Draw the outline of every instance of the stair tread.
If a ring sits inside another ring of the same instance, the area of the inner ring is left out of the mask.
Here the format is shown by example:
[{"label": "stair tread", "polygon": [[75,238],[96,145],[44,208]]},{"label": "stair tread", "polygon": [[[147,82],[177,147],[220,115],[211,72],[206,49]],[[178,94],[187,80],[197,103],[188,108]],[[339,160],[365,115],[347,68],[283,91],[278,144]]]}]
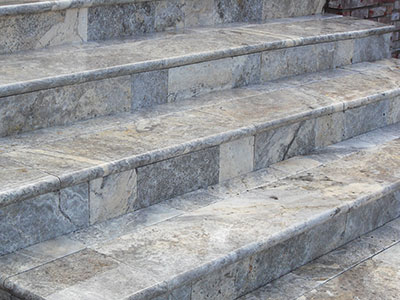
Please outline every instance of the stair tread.
[{"label": "stair tread", "polygon": [[[184,285],[188,281],[210,275],[214,270],[249,256],[309,230],[314,226],[340,214],[350,212],[356,207],[397,190],[400,185],[400,158],[398,154],[400,149],[400,124],[383,128],[326,148],[319,153],[308,156],[298,157],[273,165],[268,169],[248,174],[240,179],[175,198],[158,205],[132,213],[115,220],[108,221],[52,241],[48,241],[0,258],[0,281],[5,289],[20,297],[34,297],[42,299],[143,299],[156,296]],[[192,293],[200,292],[193,286]],[[325,159],[330,152],[331,159]],[[152,218],[151,213],[159,217]]]},{"label": "stair tread", "polygon": [[347,107],[354,107],[384,98],[393,97],[400,93],[399,84],[400,71],[396,60],[385,60],[380,62],[359,64],[349,67],[281,80],[262,85],[217,92],[177,103],[172,103],[141,110],[136,113],[103,117],[81,122],[68,126],[49,128],[0,139],[0,161],[2,168],[0,175],[0,207],[16,201],[96,178],[170,158],[186,153],[203,149],[284,124],[335,112],[340,111]]},{"label": "stair tread", "polygon": [[291,299],[304,300],[311,299],[315,300],[324,299],[379,299],[396,298],[400,292],[399,282],[400,278],[389,274],[399,274],[400,268],[399,260],[400,248],[400,217],[381,227],[313,261],[257,290],[238,299],[243,300],[267,300],[276,299],[287,300]]},{"label": "stair tread", "polygon": [[271,21],[263,24],[235,24],[206,28],[188,29],[181,32],[167,32],[129,40],[98,42],[91,42],[81,45],[71,45],[4,55],[0,55],[0,96],[6,96],[43,89],[93,80],[126,75],[138,72],[147,71],[246,54],[273,49],[362,37],[375,34],[380,34],[393,31],[394,27],[369,21],[345,17],[329,16],[313,16]]},{"label": "stair tread", "polygon": [[3,0],[0,4],[0,15],[14,15],[24,13],[34,13],[46,11],[63,10],[70,8],[90,7],[98,5],[121,4],[143,2],[143,0]]}]

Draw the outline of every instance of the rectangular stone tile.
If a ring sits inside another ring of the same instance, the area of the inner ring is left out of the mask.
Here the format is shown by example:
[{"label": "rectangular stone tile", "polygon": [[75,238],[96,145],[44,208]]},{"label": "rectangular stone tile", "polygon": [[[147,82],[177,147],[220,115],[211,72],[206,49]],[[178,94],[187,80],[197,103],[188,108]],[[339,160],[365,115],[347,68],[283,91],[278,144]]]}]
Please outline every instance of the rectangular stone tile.
[{"label": "rectangular stone tile", "polygon": [[134,210],[137,206],[137,180],[136,169],[122,172],[109,175],[105,177],[95,179],[90,181],[90,224],[93,224],[125,214]]},{"label": "rectangular stone tile", "polygon": [[222,269],[215,273],[209,274],[198,281],[192,284],[191,300],[217,299],[234,299],[245,290],[246,281],[245,280],[247,273],[251,272],[251,269],[248,258],[240,261],[222,268]]},{"label": "rectangular stone tile", "polygon": [[77,42],[83,42],[87,40],[87,8],[80,9],[70,9],[62,11],[54,11],[36,14],[23,14],[12,16],[0,16],[0,23],[1,32],[0,36],[0,53],[10,53],[23,50],[36,49],[50,46],[54,46],[66,43]]},{"label": "rectangular stone tile", "polygon": [[[389,237],[393,238],[396,240],[400,239],[399,230],[397,236],[391,231],[389,226],[384,226],[376,230],[340,247],[325,255],[303,266],[259,289],[239,299],[242,300],[258,300],[263,299],[267,300],[278,299],[298,299],[298,296],[306,293],[322,285],[323,286],[328,282],[336,277],[343,277],[342,273],[369,258],[393,244]],[[377,243],[374,241],[370,244],[371,237],[381,240]],[[382,257],[386,255],[379,254],[375,257]],[[392,256],[387,256],[391,260]],[[383,254],[388,253],[385,250]]]},{"label": "rectangular stone tile", "polygon": [[215,11],[214,6],[215,0],[205,0],[201,1],[195,0],[185,0],[184,12],[185,14],[185,27],[191,27],[205,25],[213,25],[215,22]]},{"label": "rectangular stone tile", "polygon": [[390,104],[388,100],[385,100],[377,102],[351,109],[345,110],[344,115],[345,121],[344,131],[344,135],[345,139],[353,137],[387,125],[387,121],[389,113]]},{"label": "rectangular stone tile", "polygon": [[280,243],[250,257],[226,266],[221,271],[209,274],[192,285],[192,299],[234,299],[247,293],[285,274],[289,271],[322,254],[327,252],[341,244],[341,233],[344,227],[345,220],[345,216],[342,214],[322,224],[320,224],[310,231]]},{"label": "rectangular stone tile", "polygon": [[162,31],[174,29],[179,29],[184,27],[185,23],[185,7],[186,5],[185,0],[164,0],[160,1],[155,1],[155,31],[159,32]]},{"label": "rectangular stone tile", "polygon": [[260,54],[251,54],[249,55],[239,56],[195,64],[169,69],[168,80],[168,102],[178,101],[213,91],[233,88],[258,83],[260,76]]},{"label": "rectangular stone tile", "polygon": [[388,248],[392,246],[396,243],[400,242],[400,230],[397,229],[390,226],[385,225],[383,226],[378,228],[366,234],[360,238],[364,242],[369,244],[381,250]]},{"label": "rectangular stone tile", "polygon": [[304,233],[294,237],[252,257],[252,265],[254,269],[253,277],[255,281],[254,289],[262,285],[285,274],[294,269],[340,246],[344,243],[342,236],[345,224],[345,214],[340,214],[326,221],[322,224],[317,225],[312,229]]},{"label": "rectangular stone tile", "polygon": [[4,280],[9,277],[29,270],[37,267],[61,257],[68,255],[81,250],[85,247],[81,242],[72,240],[65,236],[63,236],[53,239],[22,249],[10,254],[0,256],[0,286]]},{"label": "rectangular stone tile", "polygon": [[351,242],[344,245],[339,248],[332,251],[303,266],[291,272],[292,273],[306,281],[307,280],[313,283],[315,287],[326,281],[338,275],[347,269],[362,261],[381,250],[376,247],[370,245],[360,239],[356,239]]},{"label": "rectangular stone tile", "polygon": [[244,1],[238,0],[216,0],[214,4],[215,16],[216,18],[215,23],[247,22],[262,21],[262,7],[263,5],[262,0],[248,0]]},{"label": "rectangular stone tile", "polygon": [[263,20],[269,19],[286,17],[303,16],[322,13],[325,2],[324,0],[316,0],[302,1],[296,2],[296,5],[293,5],[293,0],[263,0]]},{"label": "rectangular stone tile", "polygon": [[276,79],[307,73],[320,71],[333,68],[335,51],[335,43],[322,43],[324,44],[319,44],[296,47],[263,52],[262,56],[261,77],[261,81],[265,82]]},{"label": "rectangular stone tile", "polygon": [[339,142],[344,139],[345,121],[345,114],[342,112],[338,112],[336,113],[327,115],[320,117],[316,119],[316,125],[315,132],[316,130],[315,143],[315,147],[320,148],[325,147]]},{"label": "rectangular stone tile", "polygon": [[[21,154],[16,151],[14,151],[7,153],[8,152],[0,148],[0,152],[7,152],[0,155],[0,180],[2,184],[2,190],[0,194],[0,207],[1,207],[25,198],[30,195],[38,195],[43,194],[43,190],[57,191],[60,187],[60,183],[58,178],[40,170],[41,169],[30,167],[20,159]],[[8,154],[13,154],[16,152],[20,155],[13,156]]]},{"label": "rectangular stone tile", "polygon": [[346,223],[346,229],[344,238],[349,241],[379,227],[392,220],[400,216],[400,192],[393,192],[376,200],[370,201],[358,207],[352,208],[348,213],[348,217]]},{"label": "rectangular stone tile", "polygon": [[[356,72],[345,72],[340,76],[328,79],[303,84],[301,87],[305,92],[311,95],[323,97],[328,100],[333,104],[342,105],[340,109],[343,109],[343,102],[345,109],[352,108],[368,103],[370,96],[373,95],[386,92],[397,88],[397,84],[394,83],[386,78],[381,78],[368,73],[364,74],[360,72]],[[352,67],[348,67],[347,70],[352,69]]]},{"label": "rectangular stone tile", "polygon": [[350,65],[353,63],[354,51],[354,42],[353,38],[348,40],[343,40],[335,42],[335,48],[333,60],[333,67],[335,68]]},{"label": "rectangular stone tile", "polygon": [[[118,269],[119,263],[114,260],[92,250],[86,249],[55,261],[7,279],[4,286],[9,289],[13,289],[13,292],[24,298],[30,298],[27,291],[35,294],[40,297],[47,298],[56,293],[64,290],[67,288],[75,285],[82,281],[88,280],[107,271]],[[35,277],[34,281],[30,280]]]},{"label": "rectangular stone tile", "polygon": [[398,269],[400,246],[396,245],[387,250],[349,270],[337,277],[299,297],[298,300],[306,300],[311,299],[315,300],[344,299],[397,299],[400,292],[399,285],[400,278]]},{"label": "rectangular stone tile", "polygon": [[242,138],[241,139],[226,143],[220,145],[220,161],[219,182],[239,176],[253,171],[254,163],[254,136]]},{"label": "rectangular stone tile", "polygon": [[[60,197],[59,193],[49,193],[44,195],[39,196],[0,208],[0,254],[8,253],[24,247],[50,239],[60,235],[68,233],[77,229],[82,225],[81,215],[74,213],[74,208],[68,208],[68,204],[63,207],[60,206]],[[63,211],[64,207],[68,210]]]},{"label": "rectangular stone tile", "polygon": [[391,57],[390,44],[391,33],[387,34],[381,35],[376,35],[363,38],[356,39],[354,43],[354,52],[353,63],[368,61],[374,61],[383,59]]},{"label": "rectangular stone tile", "polygon": [[1,98],[0,99],[0,136],[4,136],[8,135],[36,129],[68,124],[77,121],[110,114],[114,113],[130,111],[131,107],[131,90],[130,75],[67,86]]},{"label": "rectangular stone tile", "polygon": [[142,228],[157,224],[182,214],[183,210],[176,209],[166,203],[159,203],[146,208],[123,215],[122,216],[98,223],[87,228],[68,234],[66,238],[88,246],[102,243],[107,241],[127,234]]},{"label": "rectangular stone tile", "polygon": [[260,133],[255,136],[255,168],[256,170],[267,167],[272,164],[289,158],[298,155],[309,153],[315,148],[315,119],[303,121],[298,123],[287,125]]},{"label": "rectangular stone tile", "polygon": [[321,165],[321,162],[318,161],[314,159],[304,156],[295,156],[295,157],[283,160],[270,166],[269,169],[277,171],[277,173],[285,174],[284,178],[285,177],[298,174],[299,173],[310,170],[317,167]]},{"label": "rectangular stone tile", "polygon": [[394,124],[400,122],[400,97],[396,97],[394,98],[389,100],[389,111],[388,115],[387,124]]},{"label": "rectangular stone tile", "polygon": [[102,40],[139,35],[147,33],[154,32],[155,28],[155,16],[156,6],[154,1],[149,1],[147,2],[131,3],[108,6],[97,6],[88,8],[88,40]]},{"label": "rectangular stone tile", "polygon": [[[166,200],[158,205],[164,205],[180,211],[190,212],[195,210],[209,205],[221,200],[221,198],[212,194],[212,192],[208,192],[207,190],[201,189],[196,191],[188,193]],[[211,189],[215,186],[211,186],[210,189]],[[214,185],[217,187],[220,185]]]},{"label": "rectangular stone tile", "polygon": [[85,183],[64,188],[60,190],[60,205],[59,207],[64,216],[71,220],[77,228],[84,228],[89,226],[89,185],[86,181]]},{"label": "rectangular stone tile", "polygon": [[167,199],[217,183],[219,175],[219,151],[218,147],[213,147],[174,158],[138,168],[137,172],[138,176],[137,182],[138,190],[138,198],[136,207],[141,208],[146,207]]},{"label": "rectangular stone tile", "polygon": [[150,107],[157,104],[167,103],[168,91],[168,70],[160,70],[134,74],[132,76],[132,103],[131,107],[133,111],[134,110],[145,107]]}]

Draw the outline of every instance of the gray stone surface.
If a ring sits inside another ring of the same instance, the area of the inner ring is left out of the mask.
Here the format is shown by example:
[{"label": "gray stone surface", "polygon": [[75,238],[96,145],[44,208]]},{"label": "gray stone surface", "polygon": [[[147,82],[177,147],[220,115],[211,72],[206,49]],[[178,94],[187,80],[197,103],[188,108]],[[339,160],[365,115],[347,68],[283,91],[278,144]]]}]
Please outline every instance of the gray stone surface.
[{"label": "gray stone surface", "polygon": [[130,3],[111,6],[104,6],[90,7],[88,10],[88,22],[87,26],[88,30],[88,40],[102,40],[148,33],[154,32],[155,16],[155,2],[140,2],[138,3]]},{"label": "gray stone surface", "polygon": [[168,70],[162,70],[160,71],[154,71],[136,74],[132,75],[132,104],[131,106],[132,110],[145,107],[150,107],[156,104],[166,103],[168,99]]},{"label": "gray stone surface", "polygon": [[[349,68],[315,74],[301,78],[294,78],[277,81],[268,86],[260,85],[217,92],[191,100],[164,104],[149,108],[143,108],[137,112],[93,119],[61,128],[53,128],[2,139],[0,148],[4,173],[4,189],[0,192],[2,204],[32,197],[99,178],[151,164],[196,151],[230,142],[241,138],[255,135],[255,167],[258,169],[291,156],[312,151],[316,147],[321,147],[341,140],[342,131],[352,136],[390,123],[397,111],[395,102],[399,77],[395,62],[387,61],[359,65]],[[363,140],[353,147],[371,144],[371,140]],[[341,126],[343,114],[346,119],[343,130]],[[343,88],[348,89],[348,93],[342,94]],[[274,138],[278,141],[271,143]]]},{"label": "gray stone surface", "polygon": [[396,191],[377,200],[361,205],[360,207],[349,212],[349,217],[346,224],[346,228],[345,239],[349,241],[386,223],[400,216],[400,192]]},{"label": "gray stone surface", "polygon": [[119,173],[112,174],[102,178],[95,179],[90,181],[90,224],[94,224],[112,218],[125,214],[134,210],[137,206],[137,179],[136,170],[130,170]]},{"label": "gray stone surface", "polygon": [[[192,0],[169,0],[170,3],[163,3],[160,5],[163,9],[169,8],[171,16],[182,15],[182,11],[174,12],[178,4],[183,6],[186,19],[192,20],[194,14],[196,16],[195,20],[199,19],[204,24],[213,25],[215,21],[226,22],[256,20],[260,21],[263,18],[273,18],[314,15],[315,14],[320,14],[325,3],[320,0],[312,0],[293,6],[290,1],[267,0],[254,0],[242,2],[237,0],[210,0],[199,2]],[[33,13],[62,10],[70,8],[90,7],[98,5],[109,5],[114,6],[120,4],[150,2],[155,2],[156,6],[160,2],[166,2],[168,1],[122,0],[73,0],[61,1],[27,0],[4,0],[0,6],[0,15],[14,15],[24,13]],[[217,19],[213,18],[207,19],[208,16],[214,16],[217,15]],[[205,24],[206,20],[210,21]],[[225,15],[229,16],[224,18]],[[253,18],[248,17],[253,16]]]},{"label": "gray stone surface", "polygon": [[252,55],[241,56],[196,64],[170,69],[168,73],[168,102],[173,102],[211,92],[216,90],[227,89],[258,83],[260,79],[260,54],[250,54]]},{"label": "gray stone surface", "polygon": [[[196,30],[188,30],[182,33],[172,34],[168,33],[160,34],[155,37],[133,39],[110,43],[91,43],[83,45],[76,45],[28,53],[19,53],[0,59],[0,73],[4,75],[0,79],[0,96],[6,96],[55,87],[108,78],[112,76],[122,76],[144,71],[148,71],[181,66],[213,60],[224,59],[231,57],[270,50],[335,41],[381,34],[392,31],[393,27],[361,20],[356,22],[352,19],[342,18],[322,18],[316,17],[309,19],[296,19],[289,22],[270,22],[266,24],[242,25],[225,25],[220,28],[204,28]],[[103,29],[112,31],[114,26],[118,26],[124,22],[114,22],[109,26],[103,25]],[[92,9],[99,9],[108,10],[108,6],[99,6]],[[234,82],[236,86],[243,82],[239,77]],[[147,20],[145,17],[142,24],[145,29]],[[146,2],[138,5],[152,5]],[[234,72],[238,77],[240,72]],[[242,78],[247,81],[247,77]]]},{"label": "gray stone surface", "polygon": [[388,100],[382,101],[376,103],[372,103],[358,108],[349,109],[344,112],[345,124],[344,137],[347,139],[367,132],[384,126],[387,124],[388,115],[390,114],[390,104]]},{"label": "gray stone surface", "polygon": [[120,77],[66,86],[29,93],[1,98],[0,105],[0,136],[4,136],[37,129],[68,124],[78,121],[100,116],[123,112],[130,111],[131,107],[131,85],[129,75]]},{"label": "gray stone surface", "polygon": [[355,50],[354,54],[353,63],[356,63],[366,61],[374,61],[391,57],[390,42],[391,34],[385,34],[383,35],[356,39],[354,43],[354,50]]},{"label": "gray stone surface", "polygon": [[212,185],[218,183],[219,173],[219,149],[215,147],[188,154],[146,166],[137,169],[137,180],[138,198],[136,207],[141,208],[146,207],[172,197],[181,195],[185,193]]},{"label": "gray stone surface", "polygon": [[22,163],[15,160],[11,157],[3,153],[0,157],[0,179],[2,183],[2,190],[0,194],[0,208],[14,202],[15,198],[24,199],[28,195],[36,196],[41,194],[44,190],[51,191],[55,191],[59,189],[60,183],[57,177],[50,175],[35,168],[30,167]]},{"label": "gray stone surface", "polygon": [[218,23],[244,22],[262,21],[263,4],[263,0],[249,0],[245,1],[231,0],[215,0],[214,3],[214,13],[216,17],[215,22]]},{"label": "gray stone surface", "polygon": [[[250,177],[240,182],[252,184],[240,193],[240,188],[233,194],[220,193],[218,199],[213,195],[208,203],[203,198],[204,192],[192,193],[194,205],[184,204],[191,199],[183,197],[164,203],[175,210],[165,210],[164,219],[152,219],[148,213],[142,220],[137,211],[124,221],[110,220],[108,225],[96,225],[95,231],[87,230],[71,234],[68,238],[79,243],[70,247],[71,251],[80,251],[81,241],[91,241],[86,245],[90,248],[40,266],[47,259],[45,254],[41,261],[24,262],[13,270],[6,271],[9,275],[3,286],[18,296],[34,295],[49,299],[70,299],[84,296],[88,299],[117,299],[121,298],[142,299],[152,298],[167,299],[175,292],[181,297],[187,297],[190,291],[192,299],[210,297],[216,299],[225,295],[236,298],[345,243],[348,235],[356,232],[349,222],[356,222],[360,215],[368,215],[358,232],[369,230],[385,221],[375,221],[374,215],[380,214],[383,206],[387,206],[387,211],[394,211],[400,201],[395,197],[386,197],[385,192],[397,193],[400,163],[398,159],[399,139],[392,136],[392,141],[376,140],[376,144],[322,164],[308,158],[304,158],[303,164],[299,162],[289,164],[284,178],[277,180],[277,175],[285,172],[284,166],[276,166],[276,176],[259,176],[260,183],[251,183]],[[379,239],[361,239],[361,243],[370,245],[372,251],[385,246],[396,234],[396,223],[392,222],[387,230],[382,232]],[[295,280],[307,286],[313,275],[305,269],[304,280]],[[121,224],[131,224],[127,232],[118,232],[118,228],[126,228]],[[381,220],[393,218],[393,213],[383,213]],[[389,137],[395,126],[384,134],[382,130],[380,135]],[[339,269],[351,263],[351,259],[342,263]],[[304,168],[310,161],[314,161],[314,167]],[[148,223],[135,228],[140,220]],[[26,270],[20,274],[12,273],[20,270]],[[347,142],[347,147],[352,148],[351,143]]]},{"label": "gray stone surface", "polygon": [[84,228],[89,226],[89,187],[88,183],[82,183],[82,184],[70,187],[65,188],[60,190],[60,212],[76,226],[76,228]]},{"label": "gray stone surface", "polygon": [[220,155],[219,178],[219,182],[239,176],[253,171],[254,167],[254,136],[252,136],[220,145]]},{"label": "gray stone surface", "polygon": [[24,272],[36,267],[50,262],[61,257],[68,255],[81,250],[86,246],[78,241],[72,240],[65,236],[54,239],[50,240],[22,249],[10,254],[1,256],[0,259],[0,282],[3,282],[6,278],[16,274]]},{"label": "gray stone surface", "polygon": [[356,299],[397,299],[399,291],[398,282],[400,280],[398,268],[398,259],[400,246],[398,244],[351,269],[321,286],[309,292],[298,298],[300,300],[315,299],[343,299],[347,298]]},{"label": "gray stone surface", "polygon": [[295,75],[320,71],[333,68],[334,60],[339,60],[339,58],[335,58],[340,52],[335,52],[335,43],[323,43],[325,44],[320,44],[296,47],[263,52],[262,57],[262,67],[261,76],[262,82],[266,82],[272,80]]},{"label": "gray stone surface", "polygon": [[81,218],[79,214],[75,215],[72,211],[67,208],[66,212],[63,211],[64,207],[60,207],[60,198],[59,193],[50,193],[0,208],[0,224],[1,228],[0,233],[0,254],[9,253],[21,248],[53,238],[57,236],[71,232],[81,227]]},{"label": "gray stone surface", "polygon": [[315,140],[315,146],[318,148],[325,147],[339,142],[343,140],[345,133],[344,134],[345,126],[345,121],[346,115],[342,112],[326,115],[321,117],[316,120],[315,135],[316,133]]},{"label": "gray stone surface", "polygon": [[387,122],[389,124],[394,124],[400,122],[400,98],[398,97],[395,98],[390,100],[389,99],[390,104],[388,117]]},{"label": "gray stone surface", "polygon": [[283,0],[279,1],[273,0],[274,1],[267,0],[263,0],[263,19],[275,18],[284,17],[290,17],[306,15],[317,14],[321,13],[325,4],[324,0],[319,0],[303,1],[298,3],[297,2],[295,6],[291,0]]},{"label": "gray stone surface", "polygon": [[185,0],[164,0],[160,1],[155,1],[155,19],[154,30],[157,32],[174,29],[180,29],[184,27],[185,23],[185,8],[187,4]]},{"label": "gray stone surface", "polygon": [[[92,250],[87,250],[85,249],[55,261],[50,264],[46,264],[33,270],[38,283],[41,282],[43,287],[40,293],[40,297],[46,297],[57,292],[57,291],[65,289],[78,283],[83,280],[87,280],[99,274],[118,268],[119,263],[112,259],[96,252]],[[28,283],[26,273],[22,273],[16,277],[14,282],[10,284],[7,279],[4,284],[6,288],[11,288],[17,284],[24,284],[24,282]],[[20,297],[29,298],[29,290],[16,290],[16,292],[20,294]],[[68,274],[68,276],[64,276],[61,274]]]},{"label": "gray stone surface", "polygon": [[30,14],[6,16],[0,16],[0,26],[1,30],[0,39],[0,54],[5,54],[23,50],[36,49],[50,46],[54,46],[74,42],[83,42],[87,40],[87,9],[83,8],[81,9],[70,9],[63,11],[46,12],[39,14]]},{"label": "gray stone surface", "polygon": [[255,169],[259,169],[267,167],[272,164],[289,158],[295,156],[311,152],[315,147],[315,120],[310,120],[284,126],[257,134],[255,138]]},{"label": "gray stone surface", "polygon": [[[394,262],[396,259],[396,249],[400,240],[400,231],[392,228],[387,224],[325,255],[252,292],[240,298],[240,300],[249,300],[296,299],[300,300],[313,299],[351,299],[355,298],[366,299],[395,299],[392,295],[392,284],[397,280],[396,276],[384,280],[380,280],[380,274],[375,273],[375,269],[370,269],[365,273],[364,265],[374,261],[374,266],[380,268],[385,260],[393,266],[397,266]],[[373,237],[382,240],[378,245],[373,241]],[[390,232],[391,239],[384,238],[386,232]],[[375,284],[378,279],[379,287]],[[398,222],[398,218],[393,222]],[[390,292],[385,292],[387,288]]]}]

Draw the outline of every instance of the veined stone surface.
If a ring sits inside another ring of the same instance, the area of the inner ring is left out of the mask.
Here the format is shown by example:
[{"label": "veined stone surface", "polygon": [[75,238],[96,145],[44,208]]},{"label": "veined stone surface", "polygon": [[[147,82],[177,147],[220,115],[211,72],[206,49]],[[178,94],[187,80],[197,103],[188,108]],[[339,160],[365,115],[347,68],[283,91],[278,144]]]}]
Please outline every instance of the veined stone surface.
[{"label": "veined stone surface", "polygon": [[[220,90],[224,90],[266,82],[284,77],[325,70],[351,64],[353,58],[362,61],[385,57],[387,43],[383,43],[392,27],[370,22],[349,20],[345,18],[333,18],[324,16],[272,22],[261,24],[238,24],[213,28],[200,28],[172,34],[168,33],[131,40],[87,44],[82,46],[71,46],[4,56],[0,57],[0,72],[5,75],[0,77],[0,137],[38,129],[69,124],[82,120],[129,111],[136,111],[142,108],[170,102],[181,101]],[[366,40],[370,46],[360,53],[363,44],[357,44],[357,40]],[[139,21],[131,26],[146,26]],[[109,6],[98,6],[100,10]]]},{"label": "veined stone surface", "polygon": [[398,280],[399,264],[398,260],[400,248],[400,219],[396,219],[377,229],[301,267],[263,287],[239,299],[242,300],[265,300],[280,299],[285,300],[294,299],[298,300],[319,299],[396,299],[399,292]]},{"label": "veined stone surface", "polygon": [[[222,299],[239,297],[323,254],[328,252],[363,234],[392,220],[400,215],[399,180],[398,170],[400,166],[398,127],[392,126],[334,145],[308,157],[299,157],[274,165],[270,168],[243,176],[240,180],[234,179],[216,187],[186,195],[146,209],[71,234],[53,244],[65,245],[58,251],[40,252],[41,246],[34,246],[0,258],[0,268],[2,289],[18,297],[41,297],[45,299],[119,299],[128,297],[132,299],[167,299],[173,295],[195,299]],[[296,270],[289,276],[300,277],[301,272]],[[360,216],[364,226],[353,226],[355,222],[360,222]],[[377,239],[377,248],[386,242]],[[367,237],[362,239],[363,243],[372,244]],[[345,268],[346,260],[342,260],[341,268]]]},{"label": "veined stone surface", "polygon": [[[253,85],[248,87],[216,92],[190,100],[144,108],[135,113],[99,118],[60,128],[52,128],[2,139],[0,153],[4,186],[0,191],[0,207],[23,206],[25,201],[46,194],[84,186],[80,194],[70,193],[74,200],[70,204],[62,202],[60,207],[71,211],[74,215],[73,226],[55,232],[53,237],[72,230],[107,220],[197,189],[206,187],[242,174],[267,167],[272,164],[297,155],[311,153],[315,148],[323,147],[361,133],[394,123],[398,120],[398,80],[399,74],[397,61],[390,60],[374,63],[367,63],[341,69],[280,80],[264,85]],[[24,247],[43,239],[38,235],[17,247]],[[351,93],[342,94],[343,87],[352,87]],[[89,181],[90,193],[84,191]],[[29,214],[26,210],[21,219]],[[71,208],[76,205],[80,211]],[[64,215],[58,215],[61,221]]]},{"label": "veined stone surface", "polygon": [[[0,16],[10,27],[14,27],[14,34],[22,34],[18,38],[19,43],[12,45],[4,41],[2,51],[11,52],[71,42],[93,40],[100,40],[130,36],[135,36],[146,33],[185,28],[194,26],[209,25],[237,22],[258,22],[275,18],[303,16],[321,14],[324,2],[323,0],[314,0],[304,1],[300,6],[292,0],[253,0],[249,1],[229,0],[208,0],[204,1],[190,0],[101,0],[60,0],[22,1],[3,1],[0,5]],[[30,39],[23,35],[21,29],[30,27],[33,23],[37,30],[30,33]],[[56,16],[59,20],[42,25],[40,21]],[[76,11],[80,14],[78,22],[75,18]],[[36,44],[31,44],[36,40],[43,40]],[[60,20],[66,15],[65,21]]]}]

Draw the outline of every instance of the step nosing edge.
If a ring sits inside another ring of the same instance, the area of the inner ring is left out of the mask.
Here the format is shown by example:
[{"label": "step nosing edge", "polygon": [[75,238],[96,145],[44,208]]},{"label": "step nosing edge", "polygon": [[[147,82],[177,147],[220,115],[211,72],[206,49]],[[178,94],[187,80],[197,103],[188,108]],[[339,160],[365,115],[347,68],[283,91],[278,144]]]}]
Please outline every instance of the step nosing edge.
[{"label": "step nosing edge", "polygon": [[353,39],[393,32],[396,28],[393,25],[370,29],[366,29],[308,37],[290,38],[279,41],[270,42],[252,45],[240,46],[232,48],[167,58],[168,59],[156,59],[96,69],[69,74],[51,76],[38,79],[34,79],[21,82],[11,83],[0,85],[0,98],[10,96],[65,86],[100,80],[104,79],[130,75],[137,73],[173,68],[193,64],[232,57],[252,54],[256,53],[316,44],[325,43],[349,39]]},{"label": "step nosing edge", "polygon": [[[79,170],[59,175],[55,175],[39,168],[33,168],[40,171],[45,172],[50,176],[54,177],[54,180],[47,180],[8,190],[0,193],[0,207],[2,207],[37,196],[41,195],[98,178],[125,171],[138,168],[191,153],[218,146],[227,142],[249,136],[271,129],[277,128],[284,125],[328,115],[332,113],[363,106],[371,103],[393,98],[400,95],[400,88],[370,95],[348,102],[343,102],[325,106],[303,112],[297,113],[287,117],[251,125],[219,133],[209,136],[188,141],[175,145],[148,151],[147,152],[126,157]],[[1,200],[3,196],[8,200]],[[24,149],[29,152],[28,148]],[[59,183],[53,183],[55,181]]]}]

